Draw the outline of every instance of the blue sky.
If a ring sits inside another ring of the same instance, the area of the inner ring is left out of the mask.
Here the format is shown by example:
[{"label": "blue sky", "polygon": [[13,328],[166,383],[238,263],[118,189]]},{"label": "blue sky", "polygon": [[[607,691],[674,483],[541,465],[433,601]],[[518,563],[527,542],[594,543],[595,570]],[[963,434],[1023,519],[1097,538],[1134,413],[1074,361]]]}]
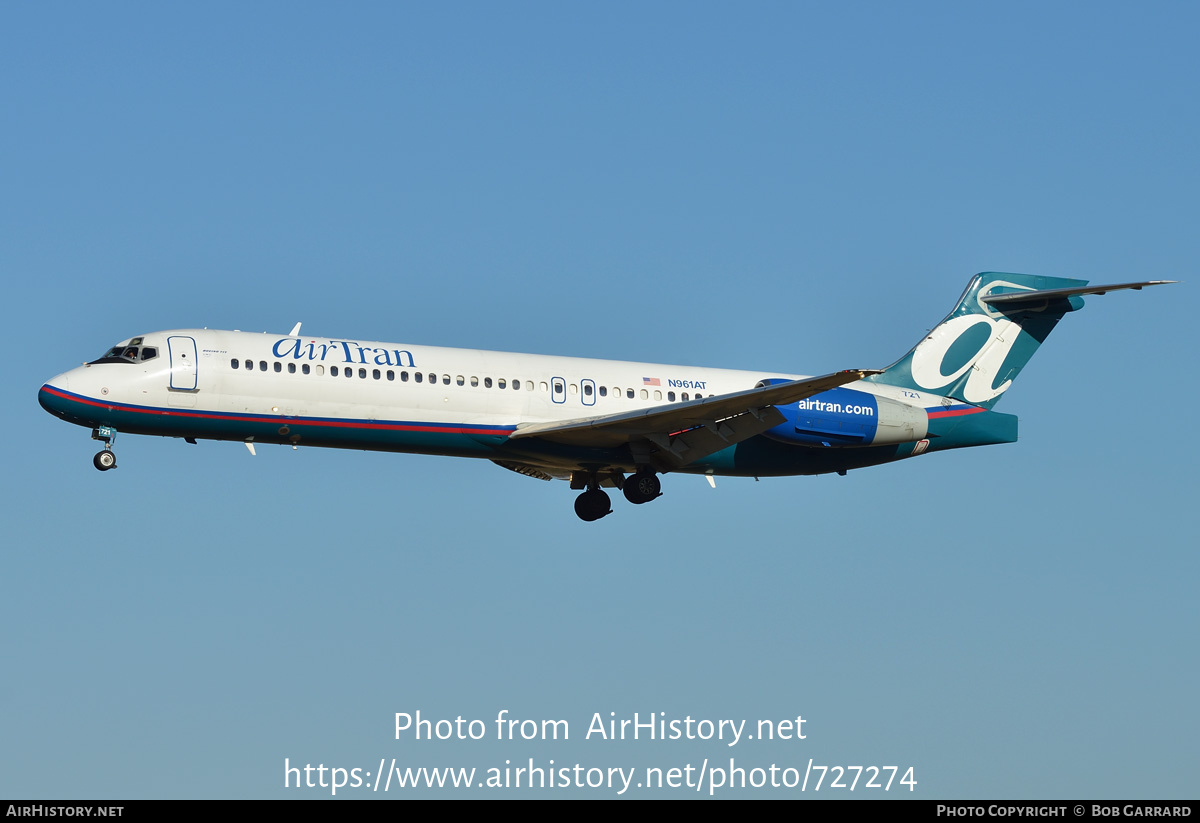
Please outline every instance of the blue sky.
[{"label": "blue sky", "polygon": [[[1194,797],[1198,732],[1194,442],[1193,313],[1198,210],[1196,8],[1188,4],[654,4],[209,4],[9,4],[1,11],[0,256],[13,332],[3,388],[9,418],[0,604],[0,797],[325,797],[329,790],[283,789],[284,760],[375,771],[381,758],[412,766],[575,765],[667,768],[734,757],[741,766],[913,765],[919,797]],[[587,525],[574,518],[571,492],[478,461],[276,448],[121,437],[119,472],[95,472],[87,432],[47,416],[35,402],[42,381],[138,332],[193,326],[285,332],[299,319],[310,334],[814,374],[890,364],[951,308],[970,275],[989,269],[1113,282],[1170,278],[1184,285],[1098,297],[1062,323],[997,409],[1021,416],[1021,441],[830,477],[747,480],[667,476],[662,499]],[[755,721],[805,716],[805,741],[584,741],[594,712]],[[502,708],[517,718],[569,720],[571,741],[396,741],[394,713],[491,721]]]}]

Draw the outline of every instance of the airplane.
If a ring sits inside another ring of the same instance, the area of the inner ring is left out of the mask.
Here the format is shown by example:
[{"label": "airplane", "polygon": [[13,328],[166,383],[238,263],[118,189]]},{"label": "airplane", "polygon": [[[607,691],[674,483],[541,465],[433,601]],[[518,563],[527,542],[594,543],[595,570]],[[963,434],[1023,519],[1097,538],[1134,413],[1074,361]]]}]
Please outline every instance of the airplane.
[{"label": "airplane", "polygon": [[607,487],[619,489],[631,504],[644,504],[662,496],[660,474],[679,473],[718,476],[765,477],[845,472],[944,450],[1017,441],[1017,417],[991,410],[1063,315],[1083,307],[1083,296],[1176,282],[1159,280],[1088,287],[1089,281],[987,271],[972,278],[954,310],[897,362],[883,369],[852,369],[816,376],[562,357],[301,336],[299,322],[286,336],[203,329],[160,331],[125,339],[96,359],[52,378],[39,390],[39,402],[49,413],[90,430],[103,447],[92,462],[103,472],[117,467],[113,443],[118,432],[201,440],[242,441],[253,455],[256,444],[326,447],[483,458],[530,478],[567,480],[578,494],[574,512],[586,522],[612,513]]}]

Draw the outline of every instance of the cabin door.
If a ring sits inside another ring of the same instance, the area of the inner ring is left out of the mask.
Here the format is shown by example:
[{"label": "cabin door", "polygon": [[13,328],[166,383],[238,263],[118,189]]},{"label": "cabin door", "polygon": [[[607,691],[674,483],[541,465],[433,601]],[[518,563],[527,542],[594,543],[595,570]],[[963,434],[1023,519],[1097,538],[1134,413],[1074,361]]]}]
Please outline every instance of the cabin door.
[{"label": "cabin door", "polygon": [[170,370],[169,389],[176,391],[196,391],[198,386],[197,381],[197,350],[194,338],[182,336],[170,336],[167,340],[170,362]]}]

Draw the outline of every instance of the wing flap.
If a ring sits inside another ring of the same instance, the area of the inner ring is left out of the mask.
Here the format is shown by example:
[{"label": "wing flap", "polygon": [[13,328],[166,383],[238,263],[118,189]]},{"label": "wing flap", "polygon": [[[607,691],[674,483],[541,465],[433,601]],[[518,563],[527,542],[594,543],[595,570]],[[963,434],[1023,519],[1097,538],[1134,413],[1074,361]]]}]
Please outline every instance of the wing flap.
[{"label": "wing flap", "polygon": [[657,433],[651,434],[646,437],[658,450],[649,457],[651,463],[658,469],[666,471],[686,465],[741,441],[762,433],[784,422],[787,417],[774,406],[748,410],[743,414],[710,423],[672,436]]}]

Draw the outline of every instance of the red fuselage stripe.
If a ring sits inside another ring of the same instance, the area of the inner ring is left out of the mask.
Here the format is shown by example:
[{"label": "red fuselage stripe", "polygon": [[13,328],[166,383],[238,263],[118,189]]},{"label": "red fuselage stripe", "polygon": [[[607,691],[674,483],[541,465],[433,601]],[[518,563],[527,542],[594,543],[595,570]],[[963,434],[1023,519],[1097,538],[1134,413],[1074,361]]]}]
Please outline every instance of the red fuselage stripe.
[{"label": "red fuselage stripe", "polygon": [[985,409],[975,407],[971,408],[932,412],[928,412],[928,418],[931,419],[960,416],[979,413],[986,411]]},{"label": "red fuselage stripe", "polygon": [[512,428],[467,427],[448,425],[425,424],[377,423],[348,420],[333,420],[287,416],[241,415],[230,413],[208,413],[148,408],[117,403],[108,403],[79,395],[69,394],[50,386],[43,386],[42,390],[69,401],[115,411],[152,415],[202,419],[326,427],[438,433],[475,434],[506,436],[511,433]]}]

